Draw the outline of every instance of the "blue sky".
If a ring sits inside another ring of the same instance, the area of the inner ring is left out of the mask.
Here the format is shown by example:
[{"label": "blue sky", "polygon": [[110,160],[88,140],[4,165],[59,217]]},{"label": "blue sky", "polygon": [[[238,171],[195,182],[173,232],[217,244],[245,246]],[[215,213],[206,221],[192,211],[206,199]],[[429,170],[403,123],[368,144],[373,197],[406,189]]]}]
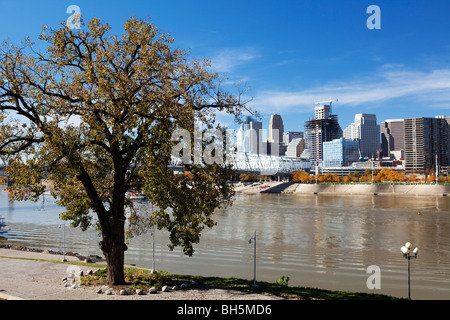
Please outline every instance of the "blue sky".
[{"label": "blue sky", "polygon": [[[0,40],[10,39],[17,44],[27,36],[37,39],[43,25],[55,26],[68,19],[67,6],[78,5],[85,20],[97,17],[111,24],[113,33],[121,33],[123,24],[129,17],[148,18],[164,32],[170,33],[175,39],[175,45],[190,50],[192,56],[211,59],[213,70],[228,75],[229,84],[242,81],[251,88],[250,94],[253,98],[251,106],[261,112],[264,129],[268,126],[270,114],[277,113],[282,115],[286,130],[303,131],[304,121],[313,117],[314,102],[338,98],[333,108],[343,129],[351,123],[356,113],[376,113],[379,122],[388,119],[422,116],[432,117],[443,114],[450,116],[450,11],[450,1],[396,0],[297,0],[293,1],[235,0],[98,1],[8,1],[0,0]],[[371,15],[366,12],[370,4],[379,6],[381,13],[381,29],[368,30],[366,22]]]}]

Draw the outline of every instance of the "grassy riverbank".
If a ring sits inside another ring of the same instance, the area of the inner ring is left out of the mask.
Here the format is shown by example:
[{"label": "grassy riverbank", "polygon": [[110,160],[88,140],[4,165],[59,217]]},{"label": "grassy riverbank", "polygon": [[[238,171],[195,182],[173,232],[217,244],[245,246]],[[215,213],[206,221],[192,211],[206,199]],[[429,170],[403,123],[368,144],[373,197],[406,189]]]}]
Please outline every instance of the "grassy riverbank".
[{"label": "grassy riverbank", "polygon": [[[366,293],[360,293],[341,291],[335,291],[306,287],[295,287],[282,284],[257,281],[258,289],[253,291],[265,294],[270,294],[290,299],[309,300],[397,300],[398,298],[386,295]],[[234,278],[209,277],[186,275],[180,275],[165,273],[162,272],[160,275],[153,275],[147,274],[147,278],[141,275],[130,277],[130,274],[135,274],[136,270],[127,270],[128,277],[139,286],[143,284],[145,289],[145,279],[152,281],[151,279],[163,280],[169,283],[185,283],[196,282],[208,287],[236,290],[251,291],[251,288],[254,283],[250,280]],[[137,285],[131,285],[132,288]]]},{"label": "grassy riverbank", "polygon": [[[149,269],[134,267],[125,267],[127,285],[121,286],[131,291],[138,289],[147,290],[154,286],[159,288],[165,285],[180,285],[183,283],[189,284],[195,282],[201,288],[216,288],[247,291],[253,291],[260,293],[274,295],[290,299],[309,300],[397,300],[398,298],[386,295],[368,293],[325,290],[308,287],[299,287],[289,286],[281,281],[276,283],[272,283],[261,281],[257,281],[258,289],[252,290],[253,280],[234,278],[211,277],[173,274],[162,271],[152,274]],[[91,276],[83,277],[82,283],[86,285],[104,285],[106,282],[106,270],[100,270]]]}]

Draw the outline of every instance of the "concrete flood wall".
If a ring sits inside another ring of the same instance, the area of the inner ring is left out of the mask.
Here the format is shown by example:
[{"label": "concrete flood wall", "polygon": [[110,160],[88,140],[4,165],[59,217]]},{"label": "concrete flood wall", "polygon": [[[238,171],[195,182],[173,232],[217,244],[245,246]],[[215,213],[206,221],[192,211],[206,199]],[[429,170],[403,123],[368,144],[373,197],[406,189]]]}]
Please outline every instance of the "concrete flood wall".
[{"label": "concrete flood wall", "polygon": [[376,185],[366,184],[296,184],[296,186],[291,186],[289,193],[298,194],[311,194],[327,193],[364,195],[365,194],[382,194],[405,195],[419,195],[450,196],[450,185],[403,185],[387,184],[383,185],[375,184]]}]

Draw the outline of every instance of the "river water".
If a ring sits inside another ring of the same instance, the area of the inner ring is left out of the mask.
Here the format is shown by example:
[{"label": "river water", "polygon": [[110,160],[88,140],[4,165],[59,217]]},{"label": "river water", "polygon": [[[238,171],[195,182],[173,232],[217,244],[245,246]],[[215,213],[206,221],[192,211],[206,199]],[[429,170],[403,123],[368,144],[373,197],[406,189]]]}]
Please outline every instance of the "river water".
[{"label": "river water", "polygon": [[[411,258],[411,299],[450,299],[450,197],[411,196],[305,195],[261,194],[253,195],[237,194],[233,206],[217,211],[213,216],[218,225],[211,229],[205,229],[193,257],[184,256],[180,250],[168,251],[168,233],[156,230],[154,237],[147,234],[131,239],[125,256],[126,262],[147,267],[154,267],[174,273],[232,277],[254,279],[254,241],[250,245],[249,240],[256,230],[256,280],[274,282],[282,276],[290,276],[289,285],[316,287],[326,289],[381,293],[407,298],[407,262],[399,249],[408,241],[420,249],[417,259]],[[7,192],[0,192],[0,215],[5,216],[10,231],[0,239],[0,244],[19,245],[44,249],[74,251],[83,255],[96,254],[101,255],[97,245],[100,238],[95,230],[82,231],[70,227],[58,218],[63,209],[55,205],[51,196],[45,196],[38,202],[17,202],[9,200]],[[379,283],[382,289],[368,289],[367,279],[374,274],[367,269],[374,265],[379,267]]]}]

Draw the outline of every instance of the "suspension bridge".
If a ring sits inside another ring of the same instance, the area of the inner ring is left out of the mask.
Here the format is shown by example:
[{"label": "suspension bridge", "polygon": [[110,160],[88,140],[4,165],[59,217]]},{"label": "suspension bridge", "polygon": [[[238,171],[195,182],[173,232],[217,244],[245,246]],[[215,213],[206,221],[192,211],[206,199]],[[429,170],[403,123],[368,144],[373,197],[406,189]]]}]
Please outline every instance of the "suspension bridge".
[{"label": "suspension bridge", "polygon": [[[292,172],[300,170],[305,171],[310,171],[310,161],[306,159],[259,154],[238,152],[232,153],[227,157],[225,164],[230,165],[236,174],[255,174],[269,176],[289,176]],[[177,171],[184,171],[184,165],[181,159],[182,158],[172,157],[167,167]],[[4,165],[0,165],[0,176],[7,176]]]},{"label": "suspension bridge", "polygon": [[[310,171],[310,161],[306,159],[288,157],[249,153],[237,152],[235,153],[231,153],[227,158],[225,164],[231,165],[234,172],[238,174],[255,174],[271,176],[283,176],[290,175],[292,172],[300,170],[305,171]],[[181,159],[173,156],[168,166],[174,170],[181,171],[184,169],[183,163]]]}]

